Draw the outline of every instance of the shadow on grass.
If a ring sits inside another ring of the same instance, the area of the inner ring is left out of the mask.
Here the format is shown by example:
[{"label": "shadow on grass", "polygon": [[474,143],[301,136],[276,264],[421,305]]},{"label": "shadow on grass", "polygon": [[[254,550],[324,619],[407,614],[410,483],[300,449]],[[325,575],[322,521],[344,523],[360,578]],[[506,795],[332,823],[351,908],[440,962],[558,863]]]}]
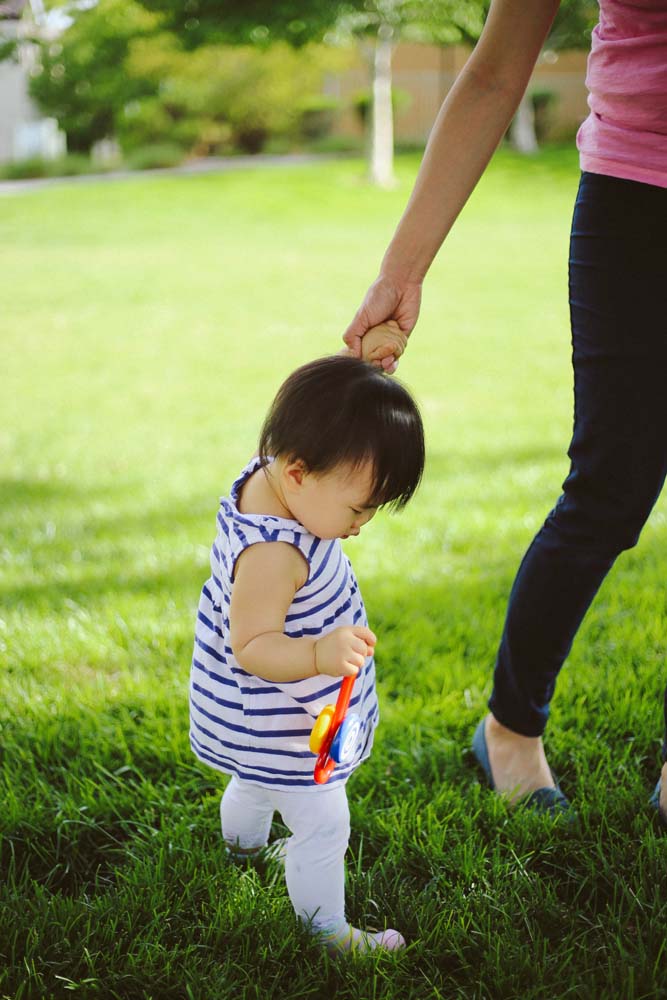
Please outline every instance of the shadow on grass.
[{"label": "shadow on grass", "polygon": [[[178,500],[158,509],[140,504],[124,484],[122,488],[79,489],[71,483],[19,481],[1,483],[6,541],[9,553],[7,581],[0,589],[0,600],[5,607],[20,605],[28,611],[32,605],[58,612],[72,601],[92,608],[118,595],[150,595],[160,599],[173,599],[174,593],[190,593],[194,601],[202,582],[201,558],[196,560],[196,537],[207,547],[213,537],[216,504],[201,496]],[[11,551],[17,553],[14,575],[19,578],[26,576],[26,555],[30,574],[38,580],[11,583]],[[29,520],[17,520],[16,512],[28,510]]]}]

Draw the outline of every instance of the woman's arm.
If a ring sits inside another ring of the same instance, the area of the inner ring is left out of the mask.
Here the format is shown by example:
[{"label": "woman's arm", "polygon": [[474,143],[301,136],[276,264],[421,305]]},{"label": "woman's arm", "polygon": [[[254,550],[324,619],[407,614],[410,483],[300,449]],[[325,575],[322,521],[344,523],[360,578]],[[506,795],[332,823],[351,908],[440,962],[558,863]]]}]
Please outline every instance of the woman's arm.
[{"label": "woman's arm", "polygon": [[370,289],[344,337],[346,344],[360,357],[360,339],[368,329],[388,320],[397,322],[402,332],[408,336],[416,322],[419,310],[422,282],[437,252],[484,170],[514,115],[559,6],[559,0],[493,0],[481,37],[446,98],[436,119],[410,199],[383,259],[379,276]]}]

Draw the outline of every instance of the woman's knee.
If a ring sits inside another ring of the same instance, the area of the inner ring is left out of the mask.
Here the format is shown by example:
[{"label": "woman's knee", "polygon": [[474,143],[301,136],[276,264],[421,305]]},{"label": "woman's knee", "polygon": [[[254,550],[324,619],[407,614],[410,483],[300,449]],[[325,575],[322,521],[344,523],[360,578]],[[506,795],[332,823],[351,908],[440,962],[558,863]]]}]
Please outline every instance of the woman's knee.
[{"label": "woman's knee", "polygon": [[566,482],[565,491],[547,520],[545,528],[556,533],[562,543],[581,549],[586,548],[612,556],[635,546],[654,506],[659,491],[649,492],[642,496],[605,496],[603,489],[587,491],[569,489]]}]

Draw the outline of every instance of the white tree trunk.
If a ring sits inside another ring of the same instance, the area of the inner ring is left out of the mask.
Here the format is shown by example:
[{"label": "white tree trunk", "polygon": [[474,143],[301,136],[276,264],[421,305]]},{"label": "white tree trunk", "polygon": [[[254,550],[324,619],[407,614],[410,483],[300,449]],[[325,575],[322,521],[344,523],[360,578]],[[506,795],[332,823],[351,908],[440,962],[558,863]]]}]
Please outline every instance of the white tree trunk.
[{"label": "white tree trunk", "polygon": [[528,95],[524,93],[510,128],[510,140],[513,147],[522,154],[529,155],[537,152],[538,148],[534,125],[534,114],[532,102]]},{"label": "white tree trunk", "polygon": [[381,24],[378,30],[373,63],[373,95],[371,111],[371,138],[370,171],[372,182],[381,187],[391,187],[395,182],[393,167],[393,155],[394,151],[391,66],[393,28],[387,24]]}]

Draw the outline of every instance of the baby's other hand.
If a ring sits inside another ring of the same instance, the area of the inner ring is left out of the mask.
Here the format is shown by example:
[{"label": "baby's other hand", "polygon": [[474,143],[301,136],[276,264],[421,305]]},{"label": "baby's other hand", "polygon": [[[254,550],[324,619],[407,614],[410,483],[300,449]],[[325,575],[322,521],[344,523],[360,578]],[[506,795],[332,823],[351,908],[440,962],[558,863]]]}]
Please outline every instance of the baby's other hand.
[{"label": "baby's other hand", "polygon": [[315,643],[315,665],[318,673],[337,677],[352,676],[356,675],[368,656],[372,655],[377,640],[373,632],[368,628],[361,626],[342,626],[326,634]]}]

